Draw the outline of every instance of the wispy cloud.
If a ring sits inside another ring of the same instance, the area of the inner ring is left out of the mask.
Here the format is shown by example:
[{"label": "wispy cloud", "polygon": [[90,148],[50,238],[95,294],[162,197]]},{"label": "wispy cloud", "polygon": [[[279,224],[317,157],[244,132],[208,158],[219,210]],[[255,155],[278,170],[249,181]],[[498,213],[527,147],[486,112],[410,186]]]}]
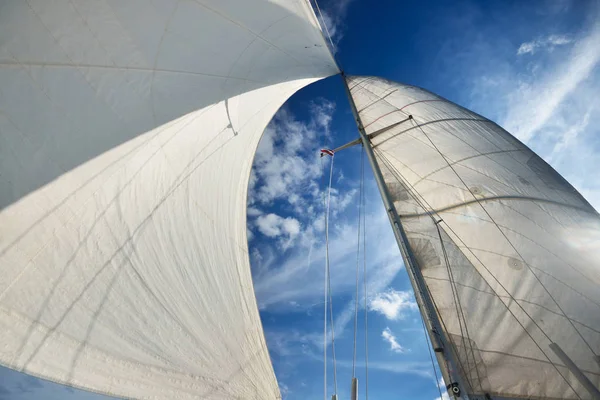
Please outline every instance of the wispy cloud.
[{"label": "wispy cloud", "polygon": [[389,327],[386,327],[383,331],[381,335],[384,340],[384,341],[388,343],[392,352],[399,353],[403,353],[407,350],[399,344],[396,337],[395,336],[392,332]]},{"label": "wispy cloud", "polygon": [[518,55],[530,54],[534,54],[537,50],[543,50],[552,51],[554,47],[563,45],[571,43],[573,40],[569,37],[565,35],[551,35],[544,38],[534,40],[527,42],[522,43],[518,49],[517,52]]},{"label": "wispy cloud", "polygon": [[259,231],[264,235],[271,238],[279,238],[281,247],[284,249],[288,248],[300,232],[300,222],[296,219],[292,217],[288,217],[284,218],[278,215],[271,213],[264,215],[259,215],[255,223]]},{"label": "wispy cloud", "polygon": [[406,311],[415,310],[418,308],[411,292],[405,291],[398,291],[391,289],[382,293],[378,293],[370,302],[369,306],[370,310],[378,312],[390,320],[396,320],[404,318]]},{"label": "wispy cloud", "polygon": [[568,57],[541,74],[540,78],[535,77],[528,82],[521,82],[517,90],[512,93],[509,97],[510,104],[503,125],[518,137],[526,142],[530,140],[555,117],[557,109],[569,98],[582,82],[588,78],[600,60],[600,22],[596,22],[590,30],[588,35],[574,42],[573,46]]},{"label": "wispy cloud", "polygon": [[[509,32],[505,35],[476,36],[479,26],[473,25],[465,29],[465,34],[479,38],[473,46],[464,46],[464,42],[471,40],[465,36],[459,42],[455,37],[442,46],[441,56],[453,60],[442,73],[448,73],[457,83],[456,92],[462,103],[485,116],[496,121],[508,131],[523,141],[556,169],[584,195],[596,209],[600,209],[600,180],[596,179],[600,156],[600,65],[600,9],[596,3],[585,3],[587,19],[581,22],[579,29],[568,31],[561,35],[552,34],[555,26],[547,25],[547,34],[540,36],[539,29],[531,32],[531,37],[523,39],[523,32]],[[449,52],[460,48],[455,54]],[[554,51],[547,51],[551,46]]]}]

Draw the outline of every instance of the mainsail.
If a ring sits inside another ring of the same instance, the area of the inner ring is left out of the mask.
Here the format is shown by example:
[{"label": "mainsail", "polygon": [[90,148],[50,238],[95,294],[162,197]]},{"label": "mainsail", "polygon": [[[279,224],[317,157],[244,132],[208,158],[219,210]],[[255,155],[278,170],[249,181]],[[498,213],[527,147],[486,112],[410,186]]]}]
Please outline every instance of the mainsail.
[{"label": "mainsail", "polygon": [[307,0],[182,1],[30,0],[1,2],[0,9],[0,347],[0,364],[54,381],[112,395],[137,398],[219,398],[274,399],[280,396],[263,335],[250,275],[246,233],[246,194],[254,152],[266,124],[290,95],[311,82],[339,72]]},{"label": "mainsail", "polygon": [[496,124],[425,90],[372,77],[347,77],[347,83],[363,129],[368,136],[384,180],[432,299],[443,330],[450,343],[468,394],[480,398],[588,399],[595,398],[557,354],[562,351],[597,389],[600,384],[600,217],[590,204],[550,166],[528,148]]}]

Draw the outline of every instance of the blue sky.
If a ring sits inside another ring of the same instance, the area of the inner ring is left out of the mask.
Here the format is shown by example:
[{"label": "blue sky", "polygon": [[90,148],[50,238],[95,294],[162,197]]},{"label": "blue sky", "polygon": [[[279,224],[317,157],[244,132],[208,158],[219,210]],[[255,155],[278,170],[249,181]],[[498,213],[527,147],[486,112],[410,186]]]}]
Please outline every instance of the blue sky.
[{"label": "blue sky", "polygon": [[[376,75],[426,88],[494,120],[534,149],[580,190],[595,207],[600,210],[600,182],[597,171],[600,161],[600,2],[580,0],[492,1],[466,1],[320,0],[336,44],[338,60],[349,75]],[[324,245],[322,197],[327,160],[318,158],[318,148],[337,146],[358,137],[339,76],[316,83],[294,95],[277,114],[264,136],[256,157],[250,189],[248,215],[249,242],[255,288],[271,357],[285,399],[315,399],[323,397],[323,291]],[[439,397],[420,321],[405,271],[368,166],[366,177],[368,294],[369,394],[373,398],[401,398],[433,400]],[[356,147],[335,155],[330,234],[331,265],[339,398],[348,398],[352,368],[353,330],[360,150]],[[0,368],[0,399],[99,399],[105,397],[68,388]],[[357,373],[361,395],[364,399],[364,307],[360,308]],[[332,369],[329,363],[329,394],[333,394]]]}]

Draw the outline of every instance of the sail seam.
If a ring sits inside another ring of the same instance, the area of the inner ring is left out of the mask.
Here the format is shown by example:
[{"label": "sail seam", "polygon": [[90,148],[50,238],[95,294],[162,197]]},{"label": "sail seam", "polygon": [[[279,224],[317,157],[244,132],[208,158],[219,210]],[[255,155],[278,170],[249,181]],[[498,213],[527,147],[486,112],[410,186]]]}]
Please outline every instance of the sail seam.
[{"label": "sail seam", "polygon": [[[511,200],[535,202],[551,204],[553,205],[571,208],[582,212],[591,213],[590,211],[581,208],[577,206],[567,204],[558,202],[552,200],[525,196],[505,195],[503,196],[498,196],[479,198],[476,200],[472,200],[447,206],[439,209],[432,209],[431,212],[439,213],[463,207],[480,202],[504,201]],[[428,211],[423,213],[417,213],[400,215],[403,218],[415,218],[428,215]]]},{"label": "sail seam", "polygon": [[[485,294],[492,296],[514,300],[520,302],[526,303],[542,308],[547,311],[563,318],[565,317],[559,313],[540,304],[527,300],[519,298],[511,298],[510,296],[506,295],[497,294],[468,285],[462,283],[456,282],[455,284],[458,286],[476,291],[480,293]],[[577,320],[569,317],[573,322],[578,324],[596,333],[600,334],[600,331]],[[446,279],[428,275],[423,275],[428,279],[440,281],[449,281]],[[432,236],[428,235],[423,235],[428,237],[433,238]]]},{"label": "sail seam", "polygon": [[[496,226],[498,230],[530,271],[544,290],[568,320],[573,328],[577,333],[592,353],[596,355],[594,350],[568,317],[559,304],[547,288],[535,273],[525,259],[495,220],[475,195],[470,190],[469,192],[490,219],[492,223]],[[440,155],[446,162],[460,181],[461,181],[466,189],[468,186],[466,183],[450,163],[446,157],[438,148],[432,140],[419,125],[421,131],[431,142],[436,148],[436,149]],[[548,340],[552,341],[548,336]]]},{"label": "sail seam", "polygon": [[[380,98],[372,102],[366,106],[365,106],[356,112],[360,113],[367,109],[368,108],[376,104],[381,101],[386,100],[384,99],[400,89],[397,88],[392,90]],[[389,105],[390,103],[386,101]]]},{"label": "sail seam", "polygon": [[[464,161],[471,160],[479,157],[483,157],[496,154],[503,154],[515,152],[523,152],[526,150],[518,149],[514,149],[510,150],[501,150],[489,152],[481,153],[456,160],[452,161],[452,164],[455,165]],[[418,181],[413,184],[415,186],[419,184],[422,180],[426,180],[430,176],[446,169],[450,167],[444,166],[432,171],[425,175]],[[488,174],[484,176],[489,177]],[[495,180],[498,182],[500,181]],[[465,167],[467,166],[462,166]]]},{"label": "sail seam", "polygon": [[[410,131],[415,130],[420,127],[432,124],[447,122],[452,121],[469,121],[487,123],[493,124],[493,122],[486,119],[461,117],[454,118],[447,118],[435,120],[424,122],[415,126],[408,128],[389,138],[387,138],[376,144],[374,144],[374,147],[377,147],[391,139],[405,133]],[[412,115],[411,113],[406,115]],[[414,122],[414,117],[413,120]]]},{"label": "sail seam", "polygon": [[[482,203],[480,203],[475,195],[471,193],[474,198],[491,220],[497,227],[498,230],[507,241],[519,257],[525,264],[541,286],[564,314],[564,312],[550,293],[546,287],[540,280],[538,276],[531,269],[523,257],[492,217]],[[421,125],[417,125],[421,131],[431,142],[436,148],[441,157],[448,163],[447,159],[441,151],[437,147],[430,137],[426,134]],[[453,172],[466,188],[468,188],[467,184],[451,165],[450,167]],[[551,343],[552,341],[545,331],[538,325],[532,317],[528,315],[530,319],[531,319]],[[582,339],[591,351],[595,354],[593,350],[580,333],[571,322],[571,324],[577,333]],[[579,398],[579,394],[571,387]],[[564,376],[563,378],[567,381],[567,380]],[[417,124],[416,120],[414,123]]]},{"label": "sail seam", "polygon": [[[481,153],[476,148],[467,141],[457,135],[451,131],[445,131],[449,134],[462,142],[467,146],[471,148],[476,152]],[[493,158],[486,157],[504,169],[518,177],[519,175],[510,169]],[[504,150],[496,143],[495,143],[487,137],[483,135],[483,137],[489,144],[493,146],[499,150]],[[526,168],[526,165],[515,157],[513,157],[511,153],[507,153],[514,162]],[[461,107],[464,111],[476,117],[480,117],[480,116],[468,110]],[[530,149],[526,148],[525,150],[530,153],[533,153],[534,157],[538,157]],[[483,121],[496,125],[495,123],[484,118],[483,117]],[[416,125],[419,126],[429,125],[429,122],[419,124]],[[563,194],[561,192],[557,192],[563,200],[564,200]],[[439,111],[443,113],[443,111],[434,106],[430,106]],[[537,189],[537,185],[531,185],[534,187]],[[476,120],[482,120],[477,118],[476,118]]]},{"label": "sail seam", "polygon": [[[521,305],[516,301],[512,295],[496,277],[491,272],[486,266],[454,231],[449,224],[444,221],[443,222],[462,244],[485,269],[501,288],[513,299],[515,303],[533,323],[547,338],[551,342],[550,338],[545,333],[537,323]],[[559,375],[567,384],[578,398],[582,399],[572,386],[568,380],[552,362],[549,357],[521,322],[512,311],[509,306],[502,302],[506,309],[529,337],[540,351],[548,360],[552,364]],[[497,292],[492,287],[476,268],[474,268],[477,273],[486,283],[494,293],[498,296]],[[382,152],[375,149],[377,151],[384,162],[389,162],[386,157]],[[410,183],[406,182],[411,189],[421,197],[420,193],[413,188]],[[432,298],[437,313],[441,316],[435,300]],[[439,318],[445,330],[448,331],[443,319],[444,318]],[[394,169],[402,178],[402,174],[395,168]],[[430,207],[428,202],[423,197],[423,201]],[[462,368],[462,364],[459,357],[458,361]],[[414,195],[411,196],[414,198],[418,203],[418,201]]]}]

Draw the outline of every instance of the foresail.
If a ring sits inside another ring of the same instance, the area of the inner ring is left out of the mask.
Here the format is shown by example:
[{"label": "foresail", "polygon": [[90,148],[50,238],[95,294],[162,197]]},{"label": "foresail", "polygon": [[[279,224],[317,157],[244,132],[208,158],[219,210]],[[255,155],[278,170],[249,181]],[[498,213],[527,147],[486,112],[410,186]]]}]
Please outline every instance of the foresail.
[{"label": "foresail", "polygon": [[425,90],[372,77],[349,77],[347,81],[365,132],[370,135],[376,158],[408,237],[411,249],[424,276],[446,334],[452,343],[462,374],[467,379],[469,394],[508,398],[565,399],[593,399],[591,395],[567,368],[550,347],[551,342],[557,344],[596,387],[600,385],[600,216],[582,196],[542,159],[496,124]]},{"label": "foresail", "polygon": [[0,8],[0,333],[0,364],[51,380],[119,397],[169,399],[204,398],[276,399],[280,397],[263,334],[251,280],[246,235],[246,192],[255,149],[270,118],[290,95],[313,81],[337,73],[337,67],[322,36],[317,20],[307,0],[181,1],[33,0],[1,2]]}]

